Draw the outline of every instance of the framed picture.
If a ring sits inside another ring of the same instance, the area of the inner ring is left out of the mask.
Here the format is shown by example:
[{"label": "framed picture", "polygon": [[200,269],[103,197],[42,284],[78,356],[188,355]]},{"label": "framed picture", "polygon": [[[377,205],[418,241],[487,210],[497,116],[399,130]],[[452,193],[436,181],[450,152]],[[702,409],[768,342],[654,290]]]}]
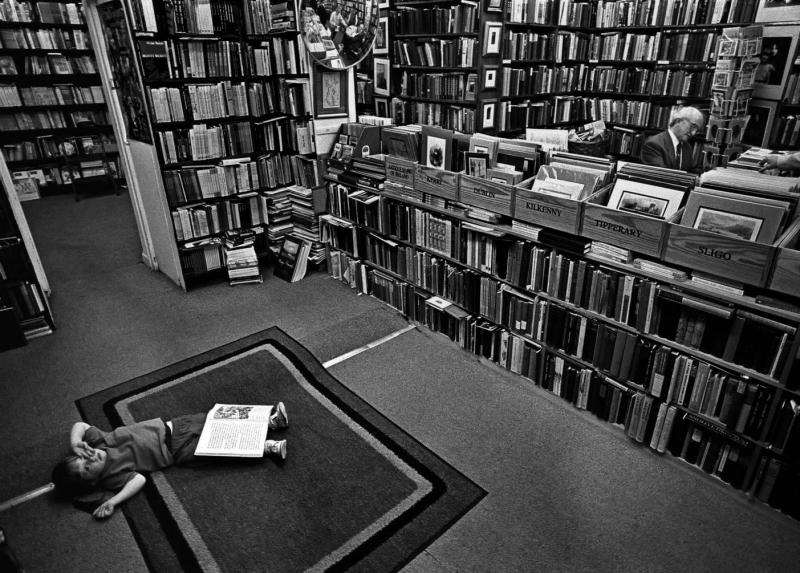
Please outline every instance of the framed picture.
[{"label": "framed picture", "polygon": [[772,244],[778,236],[787,212],[787,207],[773,204],[768,204],[746,198],[741,199],[734,194],[715,190],[706,192],[695,189],[690,195],[681,220],[682,225],[739,239],[767,244]]},{"label": "framed picture", "polygon": [[467,77],[464,98],[467,101],[475,101],[476,97],[477,87],[477,74],[473,73],[469,73]]},{"label": "framed picture", "polygon": [[491,12],[498,12],[502,11],[502,0],[487,0],[486,11]]},{"label": "framed picture", "polygon": [[483,102],[482,107],[482,116],[481,127],[485,129],[495,128],[495,114],[496,102],[493,100]]},{"label": "framed picture", "polygon": [[390,8],[390,4],[389,0],[379,0],[378,4],[378,8],[381,9],[388,9]]},{"label": "framed picture", "polygon": [[480,152],[467,152],[465,155],[465,171],[467,175],[482,178],[486,178],[489,167],[489,154]]},{"label": "framed picture", "polygon": [[495,166],[497,153],[499,142],[497,139],[487,137],[480,134],[473,134],[470,139],[469,152],[488,154],[490,167]]},{"label": "framed picture", "polygon": [[798,13],[800,10],[800,0],[760,0],[756,14],[755,22],[781,22],[794,21],[798,20]]},{"label": "framed picture", "polygon": [[748,107],[749,115],[749,119],[741,139],[742,143],[763,148],[768,148],[773,123],[775,119],[777,107],[777,102],[757,99],[751,99]]},{"label": "framed picture", "polygon": [[609,208],[632,212],[661,219],[668,219],[678,211],[685,196],[685,191],[656,186],[624,179],[617,179],[607,204]]},{"label": "framed picture", "polygon": [[[763,31],[762,51],[758,56],[760,61],[756,70],[753,86],[753,96],[757,98],[780,100],[783,95],[797,50],[798,42],[800,35],[800,25],[792,26],[764,26]],[[795,15],[800,11],[800,5],[795,5]]]},{"label": "framed picture", "polygon": [[389,20],[388,16],[379,17],[378,25],[376,32],[376,38],[374,46],[373,53],[377,55],[384,54],[388,54],[389,50],[389,28],[388,26]]},{"label": "framed picture", "polygon": [[374,98],[375,110],[375,115],[379,117],[389,117],[389,102],[387,98],[379,97]]},{"label": "framed picture", "polygon": [[348,85],[349,72],[345,70],[331,70],[314,64],[314,116],[318,118],[341,117],[347,116],[349,96]]},{"label": "framed picture", "polygon": [[385,58],[374,58],[373,76],[374,88],[374,93],[377,95],[389,96],[390,74],[390,68],[391,70],[389,59]]},{"label": "framed picture", "polygon": [[494,65],[484,65],[484,75],[483,90],[492,90],[497,89],[498,83],[498,66]]},{"label": "framed picture", "polygon": [[421,155],[420,162],[427,166],[451,171],[452,159],[453,134],[450,130],[428,125],[423,125],[421,132]]},{"label": "framed picture", "polygon": [[502,30],[502,23],[498,22],[486,22],[484,32],[483,55],[499,55],[500,51]]}]

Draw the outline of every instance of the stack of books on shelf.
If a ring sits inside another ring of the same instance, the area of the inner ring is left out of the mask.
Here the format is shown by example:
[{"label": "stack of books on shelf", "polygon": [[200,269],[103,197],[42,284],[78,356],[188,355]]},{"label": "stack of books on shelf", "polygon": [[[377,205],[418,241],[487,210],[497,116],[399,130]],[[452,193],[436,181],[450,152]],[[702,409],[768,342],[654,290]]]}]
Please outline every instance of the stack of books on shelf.
[{"label": "stack of books on shelf", "polygon": [[229,282],[232,286],[239,284],[256,283],[262,283],[262,277],[260,272],[258,258],[255,251],[255,234],[251,232],[246,232],[234,234],[227,233],[223,241],[226,268],[228,272]]}]

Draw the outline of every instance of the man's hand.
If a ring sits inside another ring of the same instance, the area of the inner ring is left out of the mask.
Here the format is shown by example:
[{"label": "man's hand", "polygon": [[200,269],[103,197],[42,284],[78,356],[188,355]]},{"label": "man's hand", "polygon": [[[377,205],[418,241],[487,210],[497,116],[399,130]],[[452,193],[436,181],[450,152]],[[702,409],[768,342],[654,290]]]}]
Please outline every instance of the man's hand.
[{"label": "man's hand", "polygon": [[778,155],[769,155],[761,160],[759,163],[759,172],[763,173],[768,170],[778,168]]},{"label": "man's hand", "polygon": [[113,513],[115,509],[115,504],[111,499],[101,505],[93,512],[93,516],[98,519],[104,519],[110,517]]}]

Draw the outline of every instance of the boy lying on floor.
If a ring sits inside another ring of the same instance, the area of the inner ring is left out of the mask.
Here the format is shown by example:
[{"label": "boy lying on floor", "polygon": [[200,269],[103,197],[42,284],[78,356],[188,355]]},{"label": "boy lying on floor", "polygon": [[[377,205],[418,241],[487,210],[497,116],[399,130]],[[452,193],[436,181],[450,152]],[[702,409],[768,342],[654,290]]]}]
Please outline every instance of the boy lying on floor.
[{"label": "boy lying on floor", "polygon": [[[57,494],[74,499],[100,488],[116,493],[94,510],[93,514],[97,519],[110,517],[117,506],[137,494],[147,481],[141,472],[151,472],[175,465],[186,466],[195,466],[207,463],[206,459],[196,457],[194,453],[207,417],[206,413],[178,417],[169,421],[153,419],[118,428],[109,433],[82,422],[74,423],[70,433],[70,448],[73,453],[59,462],[51,473]],[[269,418],[269,430],[281,429],[288,426],[288,416],[284,404],[280,401]],[[287,454],[286,440],[265,440],[263,453],[285,459]]]}]

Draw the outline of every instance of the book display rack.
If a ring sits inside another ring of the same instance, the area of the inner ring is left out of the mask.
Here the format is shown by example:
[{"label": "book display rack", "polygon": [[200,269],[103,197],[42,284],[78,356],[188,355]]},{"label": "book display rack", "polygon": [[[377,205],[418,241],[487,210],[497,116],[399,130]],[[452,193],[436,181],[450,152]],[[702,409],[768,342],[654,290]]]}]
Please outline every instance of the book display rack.
[{"label": "book display rack", "polygon": [[[583,235],[585,202],[577,202],[570,233],[549,222],[559,216],[555,207],[541,207],[521,186],[485,185],[480,193],[465,173],[449,173],[456,187],[425,185],[425,170],[415,163],[387,157],[384,177],[337,173],[328,180],[329,214],[322,217],[323,237],[328,243],[330,274],[364,294],[370,294],[478,356],[526,378],[583,411],[617,427],[635,443],[680,460],[746,494],[800,520],[799,480],[800,342],[800,300],[772,295],[761,279],[753,280],[744,295],[686,279],[704,264],[682,269],[661,259],[670,241],[669,231],[657,238],[650,254],[636,253],[636,260],[595,255],[592,240]],[[637,231],[619,210],[604,226],[624,236]],[[469,218],[461,207],[466,203],[496,214],[495,220]],[[606,249],[628,252],[630,240],[618,249],[610,232]],[[379,165],[382,157],[371,156],[370,161]],[[595,212],[591,224],[599,224]]]},{"label": "book display rack", "polygon": [[[0,143],[14,178],[33,177],[37,179],[42,194],[73,192],[73,182],[91,178],[98,160],[104,161],[115,180],[121,180],[122,174],[117,162],[116,145],[107,113],[105,99],[81,4],[71,3],[4,0],[0,4],[0,94]],[[105,147],[104,155],[95,150]]]},{"label": "book display rack", "polygon": [[322,183],[316,164],[311,83],[305,50],[297,30],[297,18],[294,3],[251,0],[197,4],[179,2],[172,11],[163,2],[133,1],[131,45],[142,71],[142,116],[135,121],[139,133],[130,137],[154,145],[159,171],[156,175],[163,186],[174,246],[179,254],[183,286],[198,279],[223,278],[225,267],[220,238],[226,233],[254,232],[254,250],[260,258],[268,254],[273,238],[267,231],[273,202],[286,194],[284,190],[295,184],[312,187]]},{"label": "book display rack", "polygon": [[0,193],[0,351],[24,345],[28,340],[51,333],[55,327],[47,299],[49,288],[12,179],[4,160],[0,159],[0,182],[4,190]]}]

